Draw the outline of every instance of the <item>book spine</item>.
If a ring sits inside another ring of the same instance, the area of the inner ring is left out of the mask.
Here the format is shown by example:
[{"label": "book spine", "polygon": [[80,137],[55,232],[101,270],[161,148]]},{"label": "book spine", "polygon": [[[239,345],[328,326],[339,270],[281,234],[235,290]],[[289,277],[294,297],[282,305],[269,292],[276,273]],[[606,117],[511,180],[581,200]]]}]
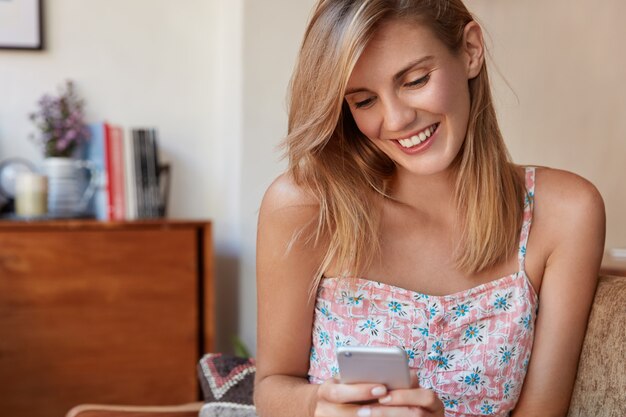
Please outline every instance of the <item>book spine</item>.
[{"label": "book spine", "polygon": [[135,170],[135,184],[137,203],[137,218],[141,219],[145,217],[145,209],[143,194],[143,177],[141,151],[142,134],[141,129],[133,129],[134,162]]},{"label": "book spine", "polygon": [[163,217],[162,210],[163,203],[162,201],[160,189],[160,180],[159,173],[160,163],[158,141],[157,136],[157,132],[153,130],[152,151],[152,159],[151,163],[153,167],[154,175],[152,181],[152,191],[154,202],[154,209],[155,217]]},{"label": "book spine", "polygon": [[146,183],[146,187],[148,199],[149,215],[151,217],[158,217],[158,199],[156,187],[157,187],[157,167],[155,163],[156,159],[155,150],[155,138],[156,134],[154,129],[148,129],[146,132],[146,168],[147,174]]},{"label": "book spine", "polygon": [[136,177],[134,159],[135,158],[134,151],[134,142],[131,129],[130,134],[123,135],[124,151],[125,179],[125,191],[126,203],[125,208],[126,210],[125,217],[130,220],[137,219],[137,197]]},{"label": "book spine", "polygon": [[105,144],[106,130],[106,123],[95,123],[89,125],[90,133],[90,139],[87,144],[86,159],[92,162],[95,168],[97,177],[96,182],[96,190],[92,199],[89,205],[89,211],[93,213],[97,220],[109,220],[108,200],[109,196],[109,181],[106,160],[106,148]]},{"label": "book spine", "polygon": [[125,220],[125,214],[124,171],[123,142],[123,132],[121,127],[113,126],[110,130],[111,134],[110,139],[110,165],[111,193],[112,197],[111,201],[112,211],[111,220]]},{"label": "book spine", "polygon": [[107,220],[114,220],[114,189],[115,185],[112,180],[113,164],[112,152],[113,148],[112,141],[112,126],[108,124],[105,124],[105,134],[104,141],[105,153],[104,151],[105,159],[105,169],[107,177]]}]

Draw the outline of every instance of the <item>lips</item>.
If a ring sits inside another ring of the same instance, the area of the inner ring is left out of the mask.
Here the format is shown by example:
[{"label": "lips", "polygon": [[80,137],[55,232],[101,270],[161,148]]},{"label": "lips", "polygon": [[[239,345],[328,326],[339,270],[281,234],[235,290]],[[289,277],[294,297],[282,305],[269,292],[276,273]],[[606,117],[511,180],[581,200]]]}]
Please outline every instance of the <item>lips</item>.
[{"label": "lips", "polygon": [[408,149],[415,147],[425,142],[434,134],[438,127],[440,123],[435,123],[420,131],[407,138],[401,139],[395,139],[403,148]]}]

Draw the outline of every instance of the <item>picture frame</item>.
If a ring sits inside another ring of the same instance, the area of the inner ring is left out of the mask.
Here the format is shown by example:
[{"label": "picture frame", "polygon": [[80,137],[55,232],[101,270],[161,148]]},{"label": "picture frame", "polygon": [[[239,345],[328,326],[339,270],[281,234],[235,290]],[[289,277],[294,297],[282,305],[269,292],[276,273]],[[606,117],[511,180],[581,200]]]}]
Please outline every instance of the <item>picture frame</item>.
[{"label": "picture frame", "polygon": [[44,46],[43,39],[43,25],[42,0],[0,0],[0,49],[23,50],[42,50]]}]

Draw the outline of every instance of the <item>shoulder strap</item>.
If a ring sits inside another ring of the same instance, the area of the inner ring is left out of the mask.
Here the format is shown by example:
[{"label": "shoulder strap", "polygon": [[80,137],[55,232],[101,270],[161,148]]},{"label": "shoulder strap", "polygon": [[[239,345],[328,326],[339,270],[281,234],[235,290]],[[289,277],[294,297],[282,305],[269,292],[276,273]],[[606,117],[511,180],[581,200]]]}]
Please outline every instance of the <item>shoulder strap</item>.
[{"label": "shoulder strap", "polygon": [[525,265],[526,248],[532,220],[535,192],[535,167],[525,167],[525,187],[526,191],[525,196],[523,218],[523,222],[520,235],[519,251],[518,252],[519,267],[520,271],[524,271]]}]

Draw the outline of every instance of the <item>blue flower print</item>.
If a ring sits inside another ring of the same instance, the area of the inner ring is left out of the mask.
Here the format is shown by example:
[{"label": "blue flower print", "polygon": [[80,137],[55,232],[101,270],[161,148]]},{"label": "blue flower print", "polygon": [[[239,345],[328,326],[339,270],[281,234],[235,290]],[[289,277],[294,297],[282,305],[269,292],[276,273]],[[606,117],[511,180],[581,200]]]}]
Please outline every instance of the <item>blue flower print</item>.
[{"label": "blue flower print", "polygon": [[481,330],[485,328],[485,324],[476,324],[472,325],[469,325],[465,331],[463,339],[464,343],[469,343],[467,342],[472,341],[483,342],[483,336]]},{"label": "blue flower print", "polygon": [[458,407],[459,403],[459,400],[457,399],[453,399],[448,396],[442,396],[441,400],[443,403],[445,408],[454,408]]},{"label": "blue flower print", "polygon": [[379,332],[377,328],[377,326],[382,322],[379,320],[375,320],[369,319],[359,326],[361,332],[367,332],[369,331],[372,335],[377,336]]},{"label": "blue flower print", "polygon": [[480,408],[481,412],[486,415],[490,415],[494,414],[494,405],[490,404],[486,401],[484,401]]},{"label": "blue flower print", "polygon": [[350,338],[348,337],[347,337],[344,339],[341,338],[339,334],[336,334],[335,337],[335,347],[338,347],[347,346],[351,344],[350,342]]},{"label": "blue flower print", "polygon": [[508,311],[511,306],[510,302],[509,301],[512,297],[512,292],[508,292],[507,294],[503,295],[496,294],[495,296],[495,300],[493,304],[496,310],[497,309],[501,310]]},{"label": "blue flower print", "polygon": [[525,200],[525,204],[526,206],[530,205],[533,201],[534,197],[534,192],[530,191],[527,194],[526,192]]},{"label": "blue flower print", "polygon": [[329,332],[323,331],[319,333],[319,339],[320,345],[325,345],[330,343],[330,337],[328,333]]},{"label": "blue flower print", "polygon": [[330,371],[333,378],[339,374],[339,370],[337,366],[332,366],[330,369]]},{"label": "blue flower print", "polygon": [[412,349],[405,349],[407,356],[408,359],[411,360],[415,359],[415,351]]},{"label": "blue flower print", "polygon": [[530,330],[531,324],[531,315],[529,314],[524,316],[523,316],[520,321],[520,324],[522,324],[526,330]]},{"label": "blue flower print", "polygon": [[505,399],[508,399],[510,397],[511,391],[514,386],[512,383],[512,382],[509,381],[505,383],[503,387],[504,389],[503,395]]},{"label": "blue flower print", "polygon": [[393,313],[395,313],[399,315],[400,316],[405,316],[406,312],[402,309],[402,304],[396,301],[390,301],[388,305],[389,310]]},{"label": "blue flower print", "polygon": [[348,304],[351,305],[359,305],[363,299],[364,298],[363,295],[359,295],[357,296],[350,296],[348,299]]},{"label": "blue flower print", "polygon": [[457,305],[451,309],[455,312],[454,313],[453,321],[455,321],[460,318],[466,316],[470,311],[471,307],[472,307],[470,302],[465,303]]},{"label": "blue flower print", "polygon": [[318,310],[326,319],[331,320],[333,319],[332,315],[326,303],[321,303],[321,304],[318,308]]},{"label": "blue flower print", "polygon": [[455,356],[454,354],[448,354],[444,356],[442,355],[431,357],[429,357],[429,359],[435,361],[436,364],[439,369],[449,370],[450,369],[452,365],[451,363]]},{"label": "blue flower print", "polygon": [[422,327],[414,326],[413,325],[412,330],[415,331],[423,336],[429,336],[429,331],[428,327]]},{"label": "blue flower print", "polygon": [[519,250],[519,253],[523,256],[527,255],[526,254],[527,248],[526,250],[526,245],[522,245]]},{"label": "blue flower print", "polygon": [[431,348],[432,352],[433,352],[437,355],[439,355],[443,354],[443,345],[441,341],[438,341],[434,342]]},{"label": "blue flower print", "polygon": [[515,356],[516,347],[514,345],[510,350],[508,346],[502,346],[499,348],[500,358],[500,363],[499,361],[500,366],[502,366],[510,363],[511,359]]},{"label": "blue flower print", "polygon": [[318,362],[319,360],[317,353],[314,347],[311,347],[310,360],[312,362]]},{"label": "blue flower print", "polygon": [[480,386],[484,385],[485,382],[481,375],[483,371],[478,368],[474,368],[472,372],[465,376],[460,376],[459,382],[466,384],[470,387],[475,387],[477,391]]},{"label": "blue flower print", "polygon": [[420,293],[416,293],[413,297],[416,301],[424,300],[428,300],[429,299],[429,295]]},{"label": "blue flower print", "polygon": [[429,307],[428,311],[430,315],[430,318],[432,318],[438,314],[439,312],[438,306],[435,304],[434,304],[430,306]]}]

